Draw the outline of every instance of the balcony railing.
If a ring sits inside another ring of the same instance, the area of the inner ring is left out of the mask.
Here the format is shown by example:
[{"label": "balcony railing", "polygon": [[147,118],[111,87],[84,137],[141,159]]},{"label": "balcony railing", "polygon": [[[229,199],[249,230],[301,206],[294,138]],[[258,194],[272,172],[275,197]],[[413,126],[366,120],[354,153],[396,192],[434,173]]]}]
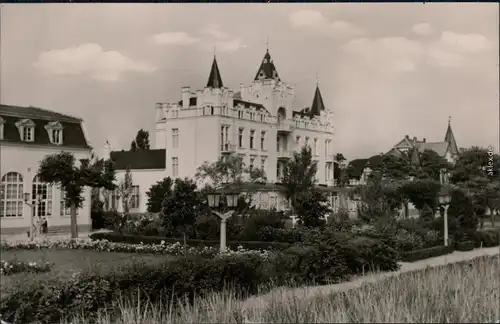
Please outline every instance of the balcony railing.
[{"label": "balcony railing", "polygon": [[225,143],[221,145],[221,152],[224,153],[234,153],[236,150],[236,145],[234,144],[229,143]]},{"label": "balcony railing", "polygon": [[277,153],[277,158],[280,159],[287,159],[292,157],[292,152],[288,150],[279,150]]},{"label": "balcony railing", "polygon": [[289,121],[285,120],[280,120],[282,121],[278,121],[277,127],[277,131],[287,133],[291,131],[291,123]]}]

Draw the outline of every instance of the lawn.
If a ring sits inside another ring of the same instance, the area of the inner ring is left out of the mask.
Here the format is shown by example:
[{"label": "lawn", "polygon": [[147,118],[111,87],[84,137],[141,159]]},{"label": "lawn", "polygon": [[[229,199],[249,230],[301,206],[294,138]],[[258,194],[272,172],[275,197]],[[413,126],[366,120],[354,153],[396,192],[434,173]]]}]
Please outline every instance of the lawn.
[{"label": "lawn", "polygon": [[[254,305],[244,310],[232,293],[216,294],[209,298],[197,300],[193,305],[188,305],[175,309],[162,309],[149,305],[133,305],[123,302],[120,318],[111,321],[104,315],[92,320],[95,324],[118,324],[189,323],[348,323],[397,323],[493,323],[500,318],[500,308],[498,307],[500,279],[500,255],[492,257],[483,257],[467,262],[426,269],[417,272],[404,274],[347,291],[311,298],[276,294],[270,302]],[[76,319],[73,324],[89,323],[85,320]]]},{"label": "lawn", "polygon": [[66,278],[71,277],[74,273],[92,270],[105,271],[136,262],[147,263],[153,263],[163,261],[167,258],[175,259],[171,256],[153,254],[110,252],[95,251],[87,250],[41,249],[39,250],[9,250],[0,252],[2,260],[9,261],[13,260],[30,262],[33,261],[42,261],[54,263],[54,267],[51,272],[37,274],[25,273],[21,273],[9,276],[0,276],[0,287],[2,295],[7,292],[10,288],[36,280],[41,279],[48,279],[56,277],[61,278]]}]

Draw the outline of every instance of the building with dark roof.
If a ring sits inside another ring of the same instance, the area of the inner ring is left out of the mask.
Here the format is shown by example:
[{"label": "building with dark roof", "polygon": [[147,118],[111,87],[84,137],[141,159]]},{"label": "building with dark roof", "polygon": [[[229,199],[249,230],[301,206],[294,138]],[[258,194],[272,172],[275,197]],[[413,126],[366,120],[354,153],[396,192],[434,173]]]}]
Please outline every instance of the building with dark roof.
[{"label": "building with dark roof", "polygon": [[138,182],[141,202],[146,200],[145,193],[151,185],[164,177],[184,177],[193,178],[199,166],[207,161],[213,162],[228,154],[237,154],[243,157],[245,164],[264,169],[270,183],[279,182],[281,172],[286,161],[305,145],[311,146],[314,157],[318,162],[318,182],[323,186],[332,186],[334,182],[333,113],[331,107],[326,107],[318,83],[311,94],[312,102],[310,108],[294,107],[295,91],[293,86],[284,82],[268,49],[267,50],[259,63],[254,79],[247,85],[241,84],[239,89],[230,89],[225,86],[223,80],[223,67],[214,55],[208,75],[208,79],[204,88],[194,91],[188,86],[182,88],[180,99],[167,103],[156,103],[156,129],[154,150],[147,152],[111,152],[110,156],[115,162],[122,175],[127,167],[131,170],[134,181]]},{"label": "building with dark roof", "polygon": [[[90,158],[91,149],[83,120],[79,118],[36,107],[25,107],[0,104],[0,228],[2,234],[25,233],[30,228],[31,215],[35,215],[35,220],[47,217],[49,232],[62,231],[69,233],[70,222],[69,211],[63,204],[63,194],[57,186],[41,182],[37,175],[39,163],[46,155],[58,153],[63,151],[72,153],[77,159]],[[84,205],[78,211],[78,223],[81,229],[88,230],[91,224],[90,215],[90,192],[86,192]],[[24,198],[25,193],[29,197],[26,205]]]}]

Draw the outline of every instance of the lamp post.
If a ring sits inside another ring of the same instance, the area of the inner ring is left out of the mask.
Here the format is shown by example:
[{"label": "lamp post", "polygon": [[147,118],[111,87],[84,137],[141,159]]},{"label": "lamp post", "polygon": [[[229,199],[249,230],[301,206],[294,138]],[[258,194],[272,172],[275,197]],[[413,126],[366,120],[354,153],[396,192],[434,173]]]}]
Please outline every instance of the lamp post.
[{"label": "lamp post", "polygon": [[226,206],[231,209],[235,208],[237,206],[239,195],[238,193],[231,192],[225,193],[223,196],[220,192],[215,192],[207,195],[209,208],[212,208],[212,212],[216,215],[221,219],[220,238],[220,251],[222,252],[226,251],[226,228],[227,220],[234,214],[234,210],[230,210],[226,212],[220,212],[213,209],[219,208],[221,204],[221,198],[225,196],[226,198]]},{"label": "lamp post", "polygon": [[30,236],[30,241],[34,241],[35,232],[34,227],[34,212],[35,212],[34,208],[41,203],[42,198],[42,194],[36,194],[36,198],[34,203],[29,203],[30,197],[30,193],[24,193],[23,196],[25,204],[29,206],[31,208],[30,219],[30,232],[29,230]]},{"label": "lamp post", "polygon": [[439,203],[444,209],[444,214],[443,218],[444,222],[444,246],[448,246],[448,216],[447,212],[451,201],[451,197],[447,189],[444,190],[441,190],[438,197],[439,199]]}]

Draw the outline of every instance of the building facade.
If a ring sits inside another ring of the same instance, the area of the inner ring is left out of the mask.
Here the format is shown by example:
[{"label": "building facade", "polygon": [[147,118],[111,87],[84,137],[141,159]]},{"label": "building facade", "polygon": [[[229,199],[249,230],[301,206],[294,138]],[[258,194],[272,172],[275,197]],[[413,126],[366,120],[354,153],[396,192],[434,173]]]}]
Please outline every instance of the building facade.
[{"label": "building facade", "polygon": [[[50,232],[70,232],[70,213],[69,208],[65,208],[63,201],[63,192],[54,185],[42,182],[37,175],[39,164],[45,156],[63,151],[72,153],[76,159],[90,158],[91,148],[86,134],[83,120],[40,108],[0,105],[0,234],[12,234],[25,233],[29,230],[32,216],[37,219],[46,218]],[[85,199],[82,208],[78,209],[78,224],[80,230],[87,230],[91,227],[90,206],[90,190],[84,190]],[[23,200],[26,193],[29,197],[28,201]]]},{"label": "building facade", "polygon": [[[265,171],[269,183],[279,182],[285,161],[293,156],[293,152],[298,151],[305,145],[310,146],[314,159],[318,164],[317,181],[324,186],[334,186],[333,111],[325,106],[318,84],[315,90],[311,106],[303,109],[294,108],[295,90],[293,86],[281,80],[270,54],[267,49],[254,79],[249,85],[241,84],[238,90],[232,90],[224,86],[222,77],[215,55],[206,86],[202,89],[194,91],[189,87],[182,87],[181,100],[173,103],[156,103],[155,151],[157,155],[154,165],[144,165],[140,161],[146,158],[147,152],[111,152],[110,156],[116,163],[118,172],[117,179],[123,178],[124,171],[128,166],[132,173],[133,181],[139,185],[140,199],[147,199],[145,193],[151,185],[164,177],[179,178],[194,178],[197,168],[205,162],[214,162],[225,155],[236,154],[241,156],[246,166],[261,168]],[[141,206],[138,211],[144,211]]]}]

